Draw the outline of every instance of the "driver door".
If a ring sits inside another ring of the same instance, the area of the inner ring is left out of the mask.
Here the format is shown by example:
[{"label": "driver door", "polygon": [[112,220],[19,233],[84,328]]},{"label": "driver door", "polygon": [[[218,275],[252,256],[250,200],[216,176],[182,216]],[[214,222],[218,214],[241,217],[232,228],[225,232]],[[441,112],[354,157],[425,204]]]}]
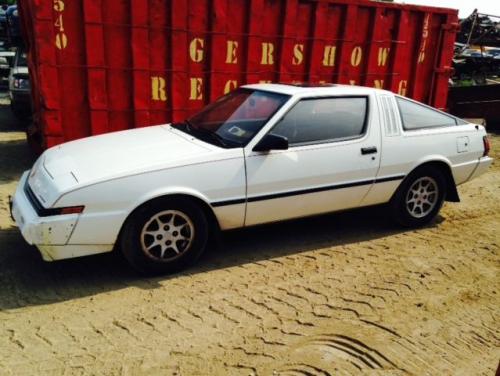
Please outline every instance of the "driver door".
[{"label": "driver door", "polygon": [[271,133],[283,136],[289,140],[289,150],[275,150],[260,152],[246,149],[247,191],[247,207],[245,225],[250,225],[312,215],[350,208],[357,207],[368,192],[376,177],[380,161],[380,132],[378,124],[373,124],[374,120],[368,112],[370,97],[366,96],[357,97],[338,97],[302,99],[272,128]]}]

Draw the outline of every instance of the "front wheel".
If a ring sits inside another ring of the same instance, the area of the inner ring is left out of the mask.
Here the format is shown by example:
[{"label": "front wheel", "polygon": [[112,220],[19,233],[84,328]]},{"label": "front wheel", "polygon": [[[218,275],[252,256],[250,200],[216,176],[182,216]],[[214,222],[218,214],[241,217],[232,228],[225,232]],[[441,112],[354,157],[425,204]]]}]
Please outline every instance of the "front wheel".
[{"label": "front wheel", "polygon": [[429,223],[435,218],[442,206],[445,198],[446,186],[446,180],[442,172],[438,169],[431,166],[427,166],[416,170],[408,176],[399,188],[390,203],[394,219],[400,224],[406,227],[418,227]]},{"label": "front wheel", "polygon": [[150,274],[169,273],[179,271],[192,264],[198,259],[207,246],[208,232],[208,222],[204,212],[196,203],[184,198],[163,198],[151,202],[136,210],[126,222],[121,233],[121,249],[124,256],[133,267],[144,273]]}]

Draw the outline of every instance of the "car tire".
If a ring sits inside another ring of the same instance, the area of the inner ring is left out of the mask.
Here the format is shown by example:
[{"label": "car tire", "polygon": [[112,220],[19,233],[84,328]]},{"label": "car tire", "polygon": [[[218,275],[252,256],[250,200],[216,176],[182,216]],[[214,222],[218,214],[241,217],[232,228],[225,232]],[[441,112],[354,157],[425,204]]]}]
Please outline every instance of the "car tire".
[{"label": "car tire", "polygon": [[429,223],[436,217],[442,206],[445,198],[446,186],[446,179],[443,174],[438,168],[431,166],[424,166],[412,172],[403,182],[394,195],[390,203],[393,218],[399,224],[405,227],[418,227],[423,226]]},{"label": "car tire", "polygon": [[152,201],[138,208],[126,221],[120,234],[120,249],[128,263],[143,274],[161,274],[177,272],[193,264],[201,255],[207,247],[209,231],[209,224],[203,209],[193,201],[182,197],[173,197],[171,198],[163,198]]}]

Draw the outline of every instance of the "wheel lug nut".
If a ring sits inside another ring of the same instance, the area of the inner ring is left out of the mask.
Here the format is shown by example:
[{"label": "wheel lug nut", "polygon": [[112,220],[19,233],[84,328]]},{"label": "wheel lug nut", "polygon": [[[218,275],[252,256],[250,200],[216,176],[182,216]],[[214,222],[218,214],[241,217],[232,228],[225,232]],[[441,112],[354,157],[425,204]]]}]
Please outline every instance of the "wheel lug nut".
[{"label": "wheel lug nut", "polygon": [[176,232],[175,230],[173,233],[173,236],[177,236],[178,234],[177,230]]},{"label": "wheel lug nut", "polygon": [[163,236],[161,235],[157,235],[157,240],[162,240],[163,238]]},{"label": "wheel lug nut", "polygon": [[171,245],[172,242],[169,240],[167,242],[166,240],[166,245]]},{"label": "wheel lug nut", "polygon": [[169,226],[164,226],[164,230],[167,231],[169,231],[170,227],[169,229]]}]

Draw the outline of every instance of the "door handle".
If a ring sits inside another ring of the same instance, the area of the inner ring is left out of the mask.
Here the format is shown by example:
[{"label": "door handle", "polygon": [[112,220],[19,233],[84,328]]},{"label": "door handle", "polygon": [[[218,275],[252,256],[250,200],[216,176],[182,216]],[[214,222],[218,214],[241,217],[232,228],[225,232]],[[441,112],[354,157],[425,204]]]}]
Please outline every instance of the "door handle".
[{"label": "door handle", "polygon": [[374,146],[370,147],[367,147],[361,148],[361,153],[362,155],[371,154],[377,153],[377,148]]}]

